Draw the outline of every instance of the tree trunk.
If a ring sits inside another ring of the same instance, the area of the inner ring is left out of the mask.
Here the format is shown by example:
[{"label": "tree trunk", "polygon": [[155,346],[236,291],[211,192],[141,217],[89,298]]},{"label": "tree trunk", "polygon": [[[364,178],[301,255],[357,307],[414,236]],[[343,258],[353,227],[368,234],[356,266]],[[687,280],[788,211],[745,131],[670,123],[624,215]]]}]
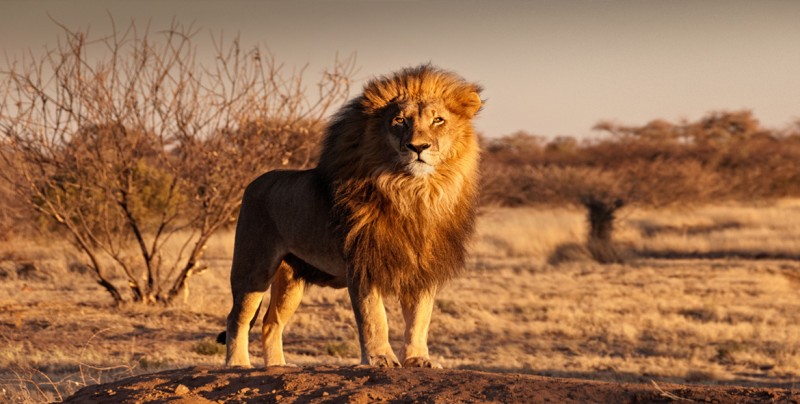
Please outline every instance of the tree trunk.
[{"label": "tree trunk", "polygon": [[583,204],[588,210],[587,219],[589,223],[589,231],[587,243],[587,247],[594,259],[601,263],[621,263],[623,259],[620,253],[614,244],[612,237],[617,210],[624,206],[624,201],[617,199],[611,202],[593,198],[584,199]]},{"label": "tree trunk", "polygon": [[124,299],[117,288],[107,280],[101,277],[96,280],[99,285],[105,288],[105,289],[112,297],[116,305],[121,305],[124,301]]}]

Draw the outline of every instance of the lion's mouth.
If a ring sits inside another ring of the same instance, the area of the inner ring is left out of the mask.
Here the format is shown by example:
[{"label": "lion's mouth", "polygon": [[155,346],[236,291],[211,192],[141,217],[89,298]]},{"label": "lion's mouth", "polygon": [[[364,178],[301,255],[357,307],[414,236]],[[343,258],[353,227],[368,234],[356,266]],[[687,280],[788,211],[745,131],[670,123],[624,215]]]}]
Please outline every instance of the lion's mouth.
[{"label": "lion's mouth", "polygon": [[401,153],[404,159],[409,162],[409,164],[421,163],[424,164],[431,165],[430,159],[435,156],[428,152],[422,153],[408,152],[406,153]]},{"label": "lion's mouth", "polygon": [[431,174],[434,170],[434,166],[431,164],[420,158],[417,158],[409,163],[406,167],[407,171],[413,175],[418,176],[425,176]]}]

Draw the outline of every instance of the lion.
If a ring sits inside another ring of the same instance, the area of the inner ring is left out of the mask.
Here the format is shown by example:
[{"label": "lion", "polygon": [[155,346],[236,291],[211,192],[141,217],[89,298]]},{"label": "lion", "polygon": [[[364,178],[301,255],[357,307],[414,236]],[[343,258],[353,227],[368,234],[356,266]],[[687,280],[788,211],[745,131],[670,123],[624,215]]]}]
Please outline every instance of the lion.
[{"label": "lion", "polygon": [[[361,94],[344,105],[326,130],[318,166],[308,170],[275,170],[262,175],[247,186],[243,196],[236,232],[230,279],[233,301],[224,338],[227,348],[226,365],[230,367],[251,367],[248,351],[248,335],[266,290],[271,284],[271,296],[262,331],[265,366],[286,365],[282,344],[282,330],[300,303],[306,285],[321,285],[348,289],[358,329],[362,364],[386,367],[442,367],[430,359],[427,340],[436,291],[464,268],[465,244],[474,229],[478,182],[479,146],[471,121],[482,107],[481,87],[453,73],[426,64],[370,80]],[[401,363],[389,344],[387,319],[383,299],[391,296],[399,298],[405,322],[405,337]]]}]

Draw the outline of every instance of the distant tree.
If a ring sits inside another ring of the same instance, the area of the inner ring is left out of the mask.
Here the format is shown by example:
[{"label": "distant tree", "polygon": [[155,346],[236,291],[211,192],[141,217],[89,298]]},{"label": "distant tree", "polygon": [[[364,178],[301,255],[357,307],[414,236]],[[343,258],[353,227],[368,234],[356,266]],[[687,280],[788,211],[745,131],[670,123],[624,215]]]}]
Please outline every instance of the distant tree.
[{"label": "distant tree", "polygon": [[[10,62],[4,71],[0,104],[0,133],[4,146],[0,151],[8,171],[0,175],[20,199],[63,229],[86,259],[97,280],[118,303],[128,300],[146,303],[171,302],[182,293],[188,293],[188,279],[205,268],[201,260],[210,235],[236,218],[244,186],[259,173],[278,167],[306,167],[314,158],[314,148],[328,111],[347,96],[353,61],[337,62],[333,69],[323,73],[314,96],[307,94],[302,72],[287,75],[272,57],[257,48],[243,49],[237,41],[215,40],[216,56],[211,64],[199,64],[194,37],[197,31],[174,24],[155,34],[131,24],[124,32],[113,32],[104,38],[90,39],[86,33],[64,29],[58,46],[39,56],[34,55]],[[113,279],[115,273],[121,273],[131,294],[129,300]]]},{"label": "distant tree", "polygon": [[759,122],[749,110],[733,111],[721,111],[709,113],[697,122],[687,125],[686,130],[696,143],[701,144],[707,143],[718,144],[725,143],[736,140],[745,140],[762,131]]}]

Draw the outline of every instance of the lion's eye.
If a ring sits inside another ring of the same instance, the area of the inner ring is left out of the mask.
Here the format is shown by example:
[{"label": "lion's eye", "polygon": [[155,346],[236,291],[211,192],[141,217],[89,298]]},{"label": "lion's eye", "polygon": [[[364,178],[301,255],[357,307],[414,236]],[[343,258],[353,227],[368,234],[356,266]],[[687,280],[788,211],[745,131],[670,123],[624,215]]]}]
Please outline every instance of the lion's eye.
[{"label": "lion's eye", "polygon": [[441,117],[434,117],[432,121],[433,125],[440,125],[444,123],[444,119]]},{"label": "lion's eye", "polygon": [[398,116],[393,119],[393,123],[396,124],[400,125],[404,125],[406,121],[405,118],[401,116]]}]

